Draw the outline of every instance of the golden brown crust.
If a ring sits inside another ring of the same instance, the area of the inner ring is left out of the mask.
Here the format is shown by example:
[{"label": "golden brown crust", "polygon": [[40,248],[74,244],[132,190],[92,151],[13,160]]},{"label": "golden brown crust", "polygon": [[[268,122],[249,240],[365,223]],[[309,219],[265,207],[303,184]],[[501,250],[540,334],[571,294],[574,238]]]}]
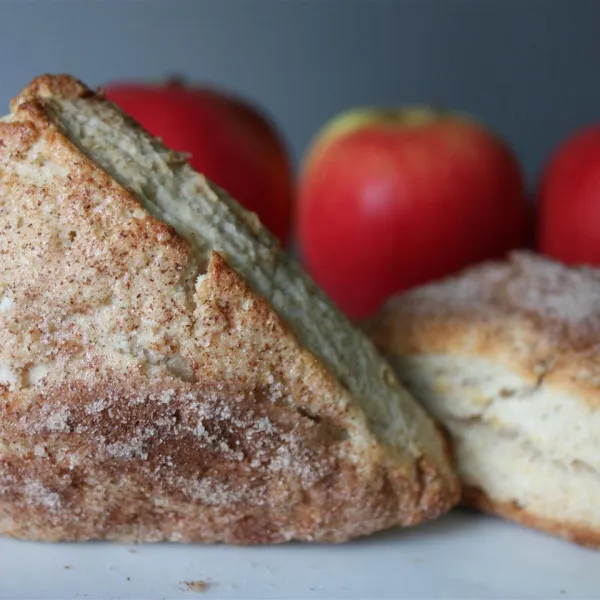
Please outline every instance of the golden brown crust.
[{"label": "golden brown crust", "polygon": [[[336,542],[396,525],[413,525],[444,513],[457,502],[460,493],[457,479],[439,473],[428,456],[405,462],[370,435],[363,413],[339,399],[347,393],[317,358],[301,346],[267,300],[253,292],[223,256],[213,253],[205,274],[186,243],[175,231],[143,210],[137,199],[80,151],[54,122],[48,99],[59,96],[85,97],[93,93],[71,77],[38,77],[13,103],[13,121],[0,123],[0,193],[4,234],[0,235],[0,491],[0,533],[39,540],[216,541],[243,544],[283,542],[292,539]],[[360,437],[372,440],[358,451],[351,445]]]},{"label": "golden brown crust", "polygon": [[56,390],[51,397],[34,398],[24,411],[5,406],[1,414],[3,440],[25,451],[6,456],[0,463],[0,526],[7,535],[44,540],[113,539],[123,541],[223,541],[236,544],[271,543],[296,539],[334,541],[396,524],[397,499],[382,475],[363,487],[351,464],[338,464],[335,458],[336,437],[323,425],[286,407],[274,406],[262,390],[249,390],[246,385],[223,385],[221,389],[181,383],[149,386],[145,378],[133,374],[126,380],[105,380],[92,389],[84,383],[69,384],[69,390]]},{"label": "golden brown crust", "polygon": [[463,490],[463,505],[516,522],[527,527],[540,530],[589,548],[600,549],[600,532],[587,526],[567,523],[538,516],[520,507],[514,502],[497,502],[492,500],[483,492],[479,489],[471,486],[465,486]]},{"label": "golden brown crust", "polygon": [[600,397],[600,361],[597,354],[597,340],[600,335],[600,271],[596,269],[568,267],[531,253],[518,252],[505,262],[485,263],[467,270],[458,276],[401,295],[389,302],[375,318],[363,325],[379,348],[390,355],[403,356],[422,353],[486,357],[508,368],[533,384],[543,378],[545,383],[582,396],[589,404],[596,406]]},{"label": "golden brown crust", "polygon": [[37,77],[29,83],[11,103],[11,110],[15,110],[22,103],[32,100],[36,100],[40,98],[58,98],[63,97],[68,98],[77,97],[82,98],[95,95],[94,91],[89,89],[83,82],[69,75],[65,74],[52,75],[46,74]]}]

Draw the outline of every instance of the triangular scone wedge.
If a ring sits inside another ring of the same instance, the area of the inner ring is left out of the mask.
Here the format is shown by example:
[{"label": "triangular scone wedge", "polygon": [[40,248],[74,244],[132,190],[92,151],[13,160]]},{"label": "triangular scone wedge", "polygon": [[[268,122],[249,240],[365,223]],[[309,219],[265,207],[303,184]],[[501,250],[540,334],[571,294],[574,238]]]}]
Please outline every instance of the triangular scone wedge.
[{"label": "triangular scone wedge", "polygon": [[223,541],[233,543],[281,542],[288,540],[340,541],[396,525],[412,525],[441,515],[458,501],[459,487],[438,430],[391,373],[370,342],[346,321],[256,219],[106,100],[69,76],[43,76],[33,81],[12,103],[12,113],[0,123],[1,288],[0,532],[13,536],[44,540]]}]

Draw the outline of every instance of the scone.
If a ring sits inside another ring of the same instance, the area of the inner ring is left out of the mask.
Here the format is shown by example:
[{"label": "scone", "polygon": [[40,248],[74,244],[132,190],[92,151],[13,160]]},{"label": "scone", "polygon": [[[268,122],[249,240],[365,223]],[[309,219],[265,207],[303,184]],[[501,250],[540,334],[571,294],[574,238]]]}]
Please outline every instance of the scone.
[{"label": "scone", "polygon": [[600,547],[600,270],[566,267],[532,254],[518,252],[507,262],[490,263],[470,269],[459,276],[406,293],[389,302],[375,319],[366,325],[376,344],[392,361],[401,380],[452,435],[458,471],[465,487],[465,502],[473,506],[589,546]]},{"label": "scone", "polygon": [[214,541],[243,544],[300,540],[337,542],[395,525],[410,526],[445,513],[459,500],[459,483],[448,461],[446,444],[434,424],[398,381],[370,341],[341,315],[252,215],[190,168],[183,157],[169,150],[104,98],[69,76],[43,76],[33,81],[11,104],[12,112],[0,122],[0,533],[37,540]]}]

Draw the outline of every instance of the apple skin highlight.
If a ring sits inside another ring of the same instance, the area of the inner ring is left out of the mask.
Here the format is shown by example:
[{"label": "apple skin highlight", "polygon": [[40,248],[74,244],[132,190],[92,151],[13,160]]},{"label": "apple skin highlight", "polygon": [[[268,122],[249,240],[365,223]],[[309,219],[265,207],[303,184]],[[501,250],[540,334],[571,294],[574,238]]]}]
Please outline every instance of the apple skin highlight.
[{"label": "apple skin highlight", "polygon": [[517,161],[506,145],[477,121],[465,115],[423,107],[379,111],[375,109],[350,111],[333,120],[315,139],[302,168],[297,209],[299,246],[305,265],[316,281],[350,317],[359,319],[373,314],[386,299],[399,292],[447,275],[476,262],[504,256],[508,251],[526,245],[528,225],[528,209],[523,176]]},{"label": "apple skin highlight", "polygon": [[600,124],[587,126],[571,135],[558,146],[550,158],[541,176],[538,194],[538,220],[537,243],[539,251],[555,259],[568,264],[585,264],[600,266]]}]

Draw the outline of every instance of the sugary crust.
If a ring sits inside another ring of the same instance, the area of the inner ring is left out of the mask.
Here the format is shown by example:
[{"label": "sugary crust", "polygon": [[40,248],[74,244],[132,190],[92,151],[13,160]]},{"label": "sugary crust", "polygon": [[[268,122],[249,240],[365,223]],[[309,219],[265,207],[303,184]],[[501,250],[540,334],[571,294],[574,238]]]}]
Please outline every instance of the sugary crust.
[{"label": "sugary crust", "polygon": [[53,121],[50,97],[94,96],[83,84],[66,76],[36,78],[12,104],[12,121],[0,123],[0,187],[3,227],[0,237],[0,349],[0,533],[37,540],[218,541],[240,544],[284,542],[293,539],[337,542],[396,525],[413,525],[444,513],[457,502],[460,492],[456,478],[435,471],[436,461],[424,455],[411,461],[374,439],[362,414],[348,399],[348,392],[311,353],[300,345],[266,299],[253,292],[221,255],[213,253],[208,266],[198,265],[187,243],[171,228],[145,212],[135,197],[78,150]]},{"label": "sugary crust", "polygon": [[598,406],[600,395],[600,360],[597,350],[597,341],[600,336],[600,270],[568,267],[530,253],[518,252],[505,262],[487,263],[470,269],[456,277],[404,294],[389,302],[378,315],[364,326],[379,347],[391,354],[402,356],[425,353],[484,357],[508,368],[533,384],[543,379],[545,384],[556,386],[568,393],[575,393],[593,406]]},{"label": "sugary crust", "polygon": [[496,502],[489,498],[484,492],[477,488],[465,486],[463,493],[463,501],[464,505],[486,513],[499,516],[530,528],[537,529],[593,549],[600,549],[600,531],[581,525],[540,517],[520,507],[515,502]]},{"label": "sugary crust", "polygon": [[52,75],[46,74],[38,77],[31,81],[11,103],[11,110],[14,112],[20,104],[31,100],[35,101],[41,98],[67,98],[80,97],[78,98],[93,97],[99,93],[90,89],[81,81],[69,75],[65,74]]},{"label": "sugary crust", "polygon": [[[600,329],[600,271],[588,268],[570,268],[529,253],[522,252],[514,255],[508,261],[477,266],[457,276],[402,295],[389,302],[378,315],[364,326],[382,352],[393,359],[422,355],[485,359],[489,363],[505,367],[533,386],[559,391],[596,409],[600,400],[600,356],[596,347]],[[496,501],[481,490],[465,484],[463,501],[470,506],[565,538],[590,547],[600,547],[600,531],[569,520],[551,519],[539,516],[513,502]]]},{"label": "sugary crust", "polygon": [[6,535],[37,540],[66,540],[109,539],[123,541],[223,541],[234,544],[274,543],[293,539],[336,542],[397,524],[403,518],[408,525],[415,512],[402,516],[402,498],[409,498],[411,483],[391,480],[383,468],[366,482],[353,465],[338,458],[336,431],[284,407],[273,405],[261,390],[250,390],[244,385],[203,386],[175,383],[149,385],[145,378],[132,375],[126,379],[106,379],[91,388],[80,382],[72,383],[48,397],[35,398],[23,412],[5,408],[2,413],[4,443],[18,449],[0,462],[0,526]]}]

